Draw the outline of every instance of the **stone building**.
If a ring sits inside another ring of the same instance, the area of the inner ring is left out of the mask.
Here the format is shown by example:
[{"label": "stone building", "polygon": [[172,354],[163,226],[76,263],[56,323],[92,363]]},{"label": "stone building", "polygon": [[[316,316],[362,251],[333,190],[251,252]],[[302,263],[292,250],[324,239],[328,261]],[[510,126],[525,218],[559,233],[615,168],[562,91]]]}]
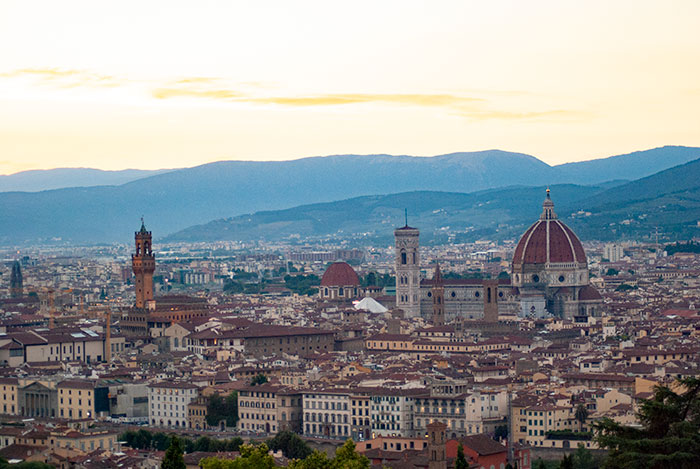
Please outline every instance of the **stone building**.
[{"label": "stone building", "polygon": [[[548,312],[556,316],[571,319],[577,316],[601,316],[602,297],[589,283],[589,273],[586,254],[580,241],[573,231],[560,220],[555,212],[548,188],[540,218],[528,228],[519,241],[513,256],[511,278],[514,289],[520,294],[531,298],[541,298]],[[522,311],[525,316],[535,312],[535,305],[528,310]]]},{"label": "stone building", "polygon": [[[444,322],[482,320],[486,323],[495,324],[500,314],[542,317],[550,314],[568,319],[601,315],[603,301],[598,291],[589,284],[589,273],[586,255],[579,239],[557,216],[548,189],[541,216],[521,237],[513,255],[510,279],[447,279],[443,277],[420,280],[419,232],[416,228],[404,227],[395,230],[396,256],[397,307],[402,309],[410,316],[419,316],[430,322],[441,321],[440,316],[444,315]],[[436,317],[436,293],[443,296],[443,311]],[[413,303],[414,295],[418,295],[418,302]]]},{"label": "stone building", "polygon": [[328,267],[321,280],[319,292],[320,298],[324,300],[337,301],[344,301],[354,299],[360,297],[360,283],[358,275],[350,265],[345,262],[335,262]]},{"label": "stone building", "polygon": [[302,393],[276,385],[267,383],[261,385],[245,387],[238,392],[239,405],[239,429],[274,434],[286,430],[301,433],[302,427]]},{"label": "stone building", "polygon": [[149,384],[149,423],[151,426],[175,428],[188,428],[188,416],[187,409],[190,402],[196,398],[198,394],[198,388],[193,384],[185,382],[167,381]]},{"label": "stone building", "polygon": [[[410,227],[406,224],[405,226],[394,231],[395,241],[396,298],[396,307],[403,310],[407,317],[418,317],[422,314],[420,299],[420,268],[419,229]],[[429,312],[432,313],[432,304]]]}]

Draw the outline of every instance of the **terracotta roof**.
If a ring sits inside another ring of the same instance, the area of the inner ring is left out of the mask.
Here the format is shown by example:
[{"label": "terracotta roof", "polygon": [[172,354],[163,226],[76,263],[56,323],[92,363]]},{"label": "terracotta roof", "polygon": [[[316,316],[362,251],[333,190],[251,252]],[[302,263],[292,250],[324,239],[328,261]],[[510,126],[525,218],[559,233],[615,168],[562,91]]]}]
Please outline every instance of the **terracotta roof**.
[{"label": "terracotta roof", "polygon": [[322,286],[360,286],[359,278],[353,268],[345,262],[335,262],[326,270],[322,278],[321,283]]},{"label": "terracotta roof", "polygon": [[553,212],[547,212],[554,207],[548,195],[543,208],[543,215],[524,233],[516,247],[513,258],[513,264],[570,263],[568,262],[587,263],[585,252],[580,241],[570,228],[560,221]]},{"label": "terracotta roof", "polygon": [[478,434],[463,437],[458,440],[465,448],[469,448],[477,453],[481,456],[483,456],[501,453],[507,451],[506,447],[492,439],[492,438],[484,434]]}]

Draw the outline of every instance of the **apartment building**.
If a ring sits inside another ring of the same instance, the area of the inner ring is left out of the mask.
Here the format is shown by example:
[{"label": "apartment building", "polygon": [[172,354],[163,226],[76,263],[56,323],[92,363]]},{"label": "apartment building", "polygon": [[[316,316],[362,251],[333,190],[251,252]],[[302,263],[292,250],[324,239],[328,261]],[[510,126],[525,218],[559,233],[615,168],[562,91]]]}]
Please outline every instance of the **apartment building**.
[{"label": "apartment building", "polygon": [[148,385],[149,409],[149,422],[153,426],[176,428],[187,428],[188,424],[188,416],[187,409],[190,402],[197,397],[198,389],[195,385],[187,382],[164,381]]}]

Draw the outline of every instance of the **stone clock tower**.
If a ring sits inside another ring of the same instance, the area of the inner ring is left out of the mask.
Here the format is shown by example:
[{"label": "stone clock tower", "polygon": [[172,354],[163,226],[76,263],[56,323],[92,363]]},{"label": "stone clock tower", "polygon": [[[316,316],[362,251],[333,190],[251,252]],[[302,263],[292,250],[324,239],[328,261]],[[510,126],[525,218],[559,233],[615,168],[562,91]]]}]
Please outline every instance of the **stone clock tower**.
[{"label": "stone clock tower", "polygon": [[406,317],[416,317],[420,316],[420,263],[419,240],[419,230],[411,227],[407,225],[394,231],[395,239],[395,262],[396,284],[396,306],[404,311]]},{"label": "stone clock tower", "polygon": [[153,275],[155,268],[155,258],[152,251],[152,237],[151,232],[146,230],[142,220],[141,229],[135,233],[135,242],[136,252],[132,256],[132,267],[135,277],[135,291],[136,295],[135,308],[147,308],[149,301],[153,300]]}]

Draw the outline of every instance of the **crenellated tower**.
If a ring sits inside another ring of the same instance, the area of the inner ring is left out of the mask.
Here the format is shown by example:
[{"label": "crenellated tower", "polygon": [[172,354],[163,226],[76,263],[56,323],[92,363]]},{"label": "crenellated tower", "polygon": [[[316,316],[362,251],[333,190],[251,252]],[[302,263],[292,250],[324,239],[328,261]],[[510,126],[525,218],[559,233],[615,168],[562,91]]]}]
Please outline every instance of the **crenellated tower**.
[{"label": "crenellated tower", "polygon": [[23,278],[19,261],[15,261],[12,265],[10,281],[10,294],[12,298],[18,298],[22,297],[24,293],[23,284]]},{"label": "crenellated tower", "polygon": [[155,257],[152,251],[152,237],[151,232],[146,230],[144,223],[142,218],[141,229],[135,233],[135,254],[132,255],[132,267],[135,277],[135,292],[136,296],[135,305],[136,308],[147,308],[149,302],[153,300],[153,274],[155,270]]}]

